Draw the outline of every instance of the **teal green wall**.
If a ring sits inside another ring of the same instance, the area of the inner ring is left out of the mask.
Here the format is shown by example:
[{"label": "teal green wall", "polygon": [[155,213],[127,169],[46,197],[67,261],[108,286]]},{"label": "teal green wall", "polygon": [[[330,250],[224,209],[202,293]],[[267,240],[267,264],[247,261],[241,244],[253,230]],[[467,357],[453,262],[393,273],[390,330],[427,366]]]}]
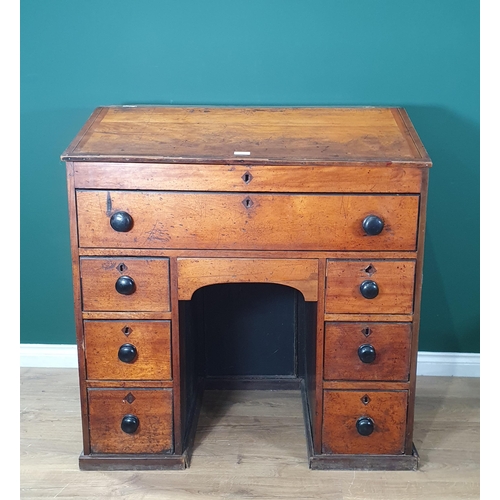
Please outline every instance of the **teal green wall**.
[{"label": "teal green wall", "polygon": [[75,343],[65,175],[59,156],[96,106],[116,104],[294,105],[392,105],[406,108],[433,161],[429,196],[420,347],[423,351],[479,352],[479,0],[424,0],[405,2],[398,0],[303,0],[202,1],[130,0],[22,0],[21,5],[21,343]]}]

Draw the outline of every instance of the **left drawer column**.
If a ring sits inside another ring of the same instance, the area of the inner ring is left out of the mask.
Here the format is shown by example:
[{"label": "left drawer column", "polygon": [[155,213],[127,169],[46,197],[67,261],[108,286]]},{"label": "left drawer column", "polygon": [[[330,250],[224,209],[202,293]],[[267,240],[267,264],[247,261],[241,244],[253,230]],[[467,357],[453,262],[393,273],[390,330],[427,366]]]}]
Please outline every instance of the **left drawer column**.
[{"label": "left drawer column", "polygon": [[88,416],[88,452],[81,455],[80,466],[85,469],[139,469],[179,466],[173,459],[174,440],[173,433],[173,392],[171,361],[171,321],[169,258],[129,257],[121,256],[85,256],[80,258],[80,277],[83,331],[83,344],[85,356],[85,400]]},{"label": "left drawer column", "polygon": [[[71,246],[82,416],[83,452],[80,457],[80,468],[87,470],[116,470],[181,469],[186,467],[185,457],[174,452],[174,397],[172,359],[172,310],[170,292],[170,260],[168,256],[148,255],[148,249],[137,250],[137,245],[107,244],[102,241],[91,247],[79,245],[80,213],[88,208],[78,203],[78,194],[85,191],[81,185],[75,185],[73,162],[67,162],[67,172]],[[112,218],[121,208],[103,207],[105,218],[92,224],[92,231],[100,232],[111,231],[124,237],[131,235],[121,214]],[[93,189],[106,189],[106,178],[94,179]]]}]

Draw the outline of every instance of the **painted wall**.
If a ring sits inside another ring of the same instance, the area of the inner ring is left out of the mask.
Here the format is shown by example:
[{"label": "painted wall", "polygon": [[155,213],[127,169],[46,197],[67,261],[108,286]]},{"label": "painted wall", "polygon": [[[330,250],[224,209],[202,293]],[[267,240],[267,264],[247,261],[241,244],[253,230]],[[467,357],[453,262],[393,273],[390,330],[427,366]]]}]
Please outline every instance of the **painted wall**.
[{"label": "painted wall", "polygon": [[392,105],[406,108],[433,161],[429,195],[420,346],[421,351],[479,352],[479,0],[420,0],[416,2],[357,0],[260,0],[244,1],[90,0],[83,2],[60,0],[22,0],[21,5],[21,343],[75,343],[65,175],[59,156],[96,106],[116,104],[294,105]]}]

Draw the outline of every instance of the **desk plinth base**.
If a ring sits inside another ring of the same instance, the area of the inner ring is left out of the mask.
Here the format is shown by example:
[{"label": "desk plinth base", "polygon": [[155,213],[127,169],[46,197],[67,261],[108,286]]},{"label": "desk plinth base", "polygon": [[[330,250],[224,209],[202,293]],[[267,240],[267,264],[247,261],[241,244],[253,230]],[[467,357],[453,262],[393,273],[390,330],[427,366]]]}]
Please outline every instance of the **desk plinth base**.
[{"label": "desk plinth base", "polygon": [[414,445],[412,455],[329,455],[309,455],[309,468],[315,470],[354,470],[377,471],[415,471],[418,469],[419,457]]},{"label": "desk plinth base", "polygon": [[[401,471],[414,471],[418,469],[419,457],[414,447],[412,455],[389,456],[385,455],[309,455],[309,468],[313,470],[356,470]],[[182,470],[189,467],[189,457],[187,452],[182,455],[171,455],[167,456],[147,455],[128,457],[121,455],[81,455],[79,461],[80,470],[96,471],[145,470]]]},{"label": "desk plinth base", "polygon": [[79,466],[80,470],[96,471],[145,470],[183,470],[189,466],[189,458],[187,453],[180,455],[135,455],[127,457],[126,455],[98,454],[85,455],[81,454],[79,458]]},{"label": "desk plinth base", "polygon": [[[313,470],[340,470],[407,471],[418,470],[419,456],[414,446],[412,455],[309,455],[309,468]],[[123,455],[80,455],[79,466],[81,470],[96,471],[106,470],[110,471],[129,470],[182,470],[189,467],[190,457],[187,452],[182,455],[170,455],[166,456],[150,455],[135,456],[130,458]]]}]

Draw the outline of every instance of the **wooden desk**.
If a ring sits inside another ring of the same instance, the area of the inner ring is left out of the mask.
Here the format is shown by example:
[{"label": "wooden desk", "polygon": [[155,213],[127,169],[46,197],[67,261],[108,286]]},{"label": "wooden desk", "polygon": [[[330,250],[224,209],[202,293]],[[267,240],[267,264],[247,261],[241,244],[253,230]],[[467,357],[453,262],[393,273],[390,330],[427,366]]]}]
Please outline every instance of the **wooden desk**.
[{"label": "wooden desk", "polygon": [[203,365],[199,361],[199,340],[193,294],[204,287],[224,283],[273,283],[297,289],[303,297],[298,324],[299,367],[310,468],[322,469],[417,469],[418,457],[412,443],[416,367],[429,158],[405,111],[398,108],[247,108],[103,107],[96,110],[61,157],[67,167],[72,256],[83,427],[82,469],[143,469],[188,467],[204,383]]}]

